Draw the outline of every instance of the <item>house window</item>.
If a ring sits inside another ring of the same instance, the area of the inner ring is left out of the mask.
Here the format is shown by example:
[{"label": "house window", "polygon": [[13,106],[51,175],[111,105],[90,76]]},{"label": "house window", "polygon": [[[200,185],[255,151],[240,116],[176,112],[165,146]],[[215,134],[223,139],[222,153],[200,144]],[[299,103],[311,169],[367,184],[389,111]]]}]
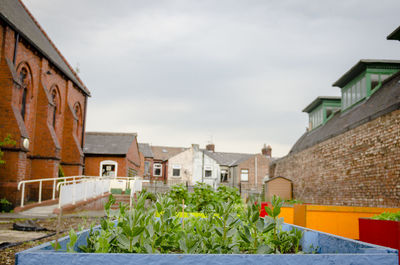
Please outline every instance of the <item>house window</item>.
[{"label": "house window", "polygon": [[161,176],[162,174],[162,165],[159,163],[155,163],[153,166],[153,175],[156,176]]},{"label": "house window", "polygon": [[109,177],[116,177],[117,175],[118,163],[114,161],[106,160],[108,161],[102,161],[100,164],[100,176]]},{"label": "house window", "polygon": [[248,181],[249,170],[247,169],[241,169],[241,181]]},{"label": "house window", "polygon": [[146,175],[146,176],[150,174],[150,163],[149,161],[145,161],[144,164],[144,175]]},{"label": "house window", "polygon": [[172,168],[173,172],[172,173],[173,177],[180,177],[181,166],[179,165],[173,165]]},{"label": "house window", "polygon": [[212,177],[212,171],[211,167],[205,167],[205,175],[204,173],[205,177]]},{"label": "house window", "polygon": [[227,182],[228,180],[228,174],[227,170],[221,170],[221,177],[220,181],[223,182]]}]

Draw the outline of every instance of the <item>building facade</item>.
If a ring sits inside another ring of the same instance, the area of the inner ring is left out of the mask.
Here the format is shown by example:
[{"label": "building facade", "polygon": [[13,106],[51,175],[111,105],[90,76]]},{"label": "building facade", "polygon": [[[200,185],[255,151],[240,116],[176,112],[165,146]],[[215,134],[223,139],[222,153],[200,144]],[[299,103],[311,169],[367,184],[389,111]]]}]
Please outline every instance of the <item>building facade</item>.
[{"label": "building facade", "polygon": [[150,180],[152,173],[153,164],[154,156],[150,146],[148,143],[139,143],[139,150],[140,156],[141,166],[139,170],[139,176],[142,176],[144,180]]},{"label": "building facade", "polygon": [[85,157],[85,175],[90,176],[121,177],[132,177],[137,176],[141,166],[141,162],[137,140],[137,135],[134,133],[117,133],[95,132],[86,132],[86,140],[84,149]]},{"label": "building facade", "polygon": [[218,186],[219,182],[220,171],[220,167],[216,160],[207,155],[204,151],[200,149],[198,144],[193,144],[190,148],[170,158],[169,157],[168,180],[169,184],[183,183],[187,185],[191,186],[197,183],[196,182],[209,184],[215,188]]},{"label": "building facade", "polygon": [[[0,90],[1,94],[0,103],[0,140],[8,136],[16,141],[16,145],[3,147],[5,164],[0,165],[0,194],[14,204],[19,203],[20,195],[17,191],[17,185],[18,181],[45,178],[57,178],[62,169],[65,175],[81,175],[84,164],[83,150],[87,99],[90,94],[88,90],[68,63],[20,0],[3,0],[0,6]],[[37,199],[38,186],[33,184],[26,194],[26,199],[32,198]],[[52,184],[44,183],[42,199],[48,199],[51,195]]]}]

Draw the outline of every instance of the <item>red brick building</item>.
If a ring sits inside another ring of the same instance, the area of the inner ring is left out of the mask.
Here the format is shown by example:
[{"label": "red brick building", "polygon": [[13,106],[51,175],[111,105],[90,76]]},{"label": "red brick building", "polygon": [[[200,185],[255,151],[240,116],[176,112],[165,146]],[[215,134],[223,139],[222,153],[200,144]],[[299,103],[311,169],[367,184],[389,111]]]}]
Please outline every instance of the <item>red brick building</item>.
[{"label": "red brick building", "polygon": [[133,177],[138,175],[141,163],[140,158],[139,149],[137,141],[137,135],[134,133],[117,133],[95,132],[86,132],[84,152],[85,154],[85,170],[84,174],[88,176],[106,176]]},{"label": "red brick building", "polygon": [[139,143],[139,148],[141,164],[138,175],[143,177],[143,179],[148,180],[151,178],[152,172],[154,155],[150,146],[148,143]]},{"label": "red brick building", "polygon": [[[15,0],[2,0],[0,8],[0,139],[4,139],[8,135],[16,141],[16,145],[3,147],[5,164],[0,166],[0,194],[15,204],[20,200],[20,196],[17,192],[17,183],[22,180],[58,177],[60,165],[66,175],[78,175],[82,174],[84,159],[83,151],[87,98],[91,94],[68,63],[21,1]],[[31,196],[35,194],[34,189],[27,196]],[[49,198],[44,192],[43,199]],[[44,191],[48,190],[45,185]]]}]

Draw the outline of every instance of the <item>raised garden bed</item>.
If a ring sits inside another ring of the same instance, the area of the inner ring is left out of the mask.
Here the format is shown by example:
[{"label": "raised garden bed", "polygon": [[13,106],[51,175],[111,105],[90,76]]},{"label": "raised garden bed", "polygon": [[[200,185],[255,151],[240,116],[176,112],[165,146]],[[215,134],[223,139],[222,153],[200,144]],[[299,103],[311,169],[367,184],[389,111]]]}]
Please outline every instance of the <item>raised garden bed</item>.
[{"label": "raised garden bed", "polygon": [[[400,251],[400,221],[386,220],[373,219],[367,218],[359,218],[359,237],[361,241],[379,245],[388,247],[396,249]],[[400,256],[399,261],[400,263]]]},{"label": "raised garden bed", "polygon": [[[68,236],[60,239],[61,251],[55,251],[50,243],[46,243],[42,245],[20,252],[16,254],[16,265],[23,265],[80,264],[90,264],[92,265],[101,264],[115,265],[126,264],[205,264],[209,265],[214,264],[315,264],[332,264],[351,265],[379,264],[383,265],[388,264],[398,264],[398,254],[397,250],[361,242],[312,230],[305,228],[287,224],[283,224],[283,230],[289,230],[296,228],[304,231],[303,237],[300,243],[304,252],[313,254],[124,254],[102,253],[71,253],[65,252],[67,244],[70,240]],[[79,237],[76,246],[85,245],[89,230],[78,233]],[[74,250],[78,251],[77,246]]]},{"label": "raised garden bed", "polygon": [[55,244],[47,244],[18,253],[16,257],[16,264],[112,264],[236,264],[343,264],[396,264],[398,256],[397,250],[373,245],[331,235],[296,226],[285,224],[279,216],[283,201],[275,196],[271,202],[271,207],[264,207],[268,216],[260,217],[261,206],[251,200],[244,206],[236,189],[224,188],[216,191],[204,184],[198,184],[190,195],[183,187],[174,188],[166,195],[158,195],[154,198],[144,191],[140,194],[130,210],[127,205],[120,204],[118,212],[111,212],[110,207],[115,201],[112,195],[105,207],[107,218],[101,220],[101,226],[77,234],[71,230],[70,236],[60,240],[59,251],[54,250]]}]

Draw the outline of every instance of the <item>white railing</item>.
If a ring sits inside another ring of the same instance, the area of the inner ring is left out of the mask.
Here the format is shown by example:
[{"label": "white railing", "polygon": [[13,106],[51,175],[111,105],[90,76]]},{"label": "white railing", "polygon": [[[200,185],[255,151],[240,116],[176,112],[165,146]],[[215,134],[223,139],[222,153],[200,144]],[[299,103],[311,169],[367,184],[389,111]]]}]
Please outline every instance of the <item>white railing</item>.
[{"label": "white railing", "polygon": [[110,187],[110,191],[111,193],[111,189],[120,189],[124,191],[129,188],[130,190],[130,207],[132,207],[132,203],[133,199],[135,193],[138,192],[142,191],[142,185],[143,181],[142,178],[138,177],[117,177],[111,179]]},{"label": "white railing", "polygon": [[56,197],[56,185],[57,181],[65,181],[72,180],[74,181],[78,179],[85,178],[87,178],[84,176],[71,176],[67,177],[51,178],[37,179],[20,181],[18,184],[17,189],[20,190],[22,186],[21,199],[21,207],[25,206],[24,205],[25,189],[26,184],[37,183],[39,183],[38,200],[40,204],[42,200],[42,190],[43,182],[53,182],[52,189],[52,199],[53,201]]},{"label": "white railing", "polygon": [[59,208],[65,205],[70,204],[74,205],[77,201],[86,201],[87,199],[96,197],[101,195],[109,191],[110,184],[111,180],[109,178],[93,177],[87,177],[79,180],[76,180],[61,182],[57,184],[57,188],[60,192],[59,197]]},{"label": "white railing", "polygon": [[130,206],[132,206],[132,201],[135,193],[142,190],[142,179],[138,177],[106,177],[84,176],[70,176],[72,177],[52,178],[29,180],[18,182],[18,191],[22,186],[21,203],[21,207],[24,207],[25,187],[26,183],[39,183],[38,202],[41,203],[42,199],[42,190],[43,182],[53,182],[52,197],[53,201],[56,197],[56,191],[59,191],[59,208],[68,204],[74,204],[79,201],[86,201],[87,199],[99,196],[107,192],[111,192],[111,189],[116,188],[121,189],[124,191],[128,188],[131,190],[130,195]]}]

